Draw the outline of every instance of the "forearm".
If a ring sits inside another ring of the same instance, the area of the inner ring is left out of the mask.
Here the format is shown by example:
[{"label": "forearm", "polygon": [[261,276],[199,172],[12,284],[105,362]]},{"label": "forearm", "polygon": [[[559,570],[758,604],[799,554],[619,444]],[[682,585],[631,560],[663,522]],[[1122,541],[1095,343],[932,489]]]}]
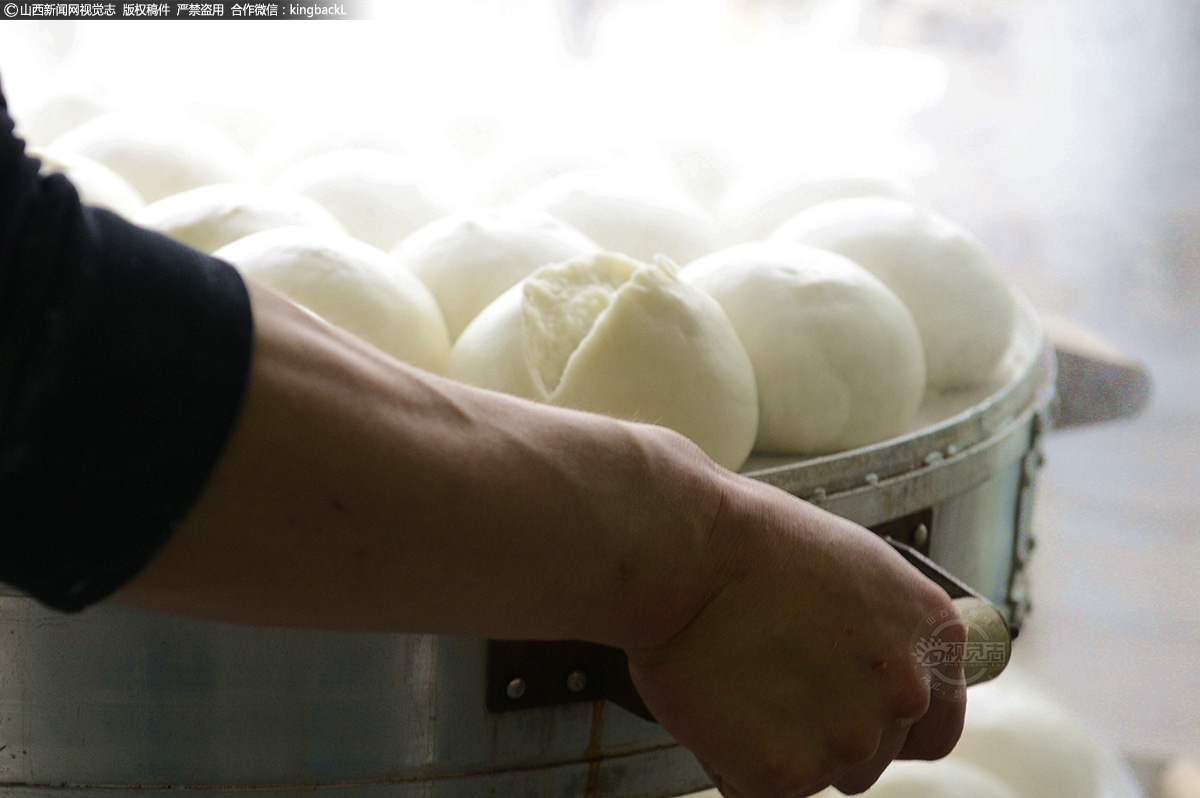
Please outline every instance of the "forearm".
[{"label": "forearm", "polygon": [[586,639],[626,646],[658,641],[690,620],[714,562],[706,540],[717,508],[723,473],[677,436],[652,428],[539,405],[477,390],[406,367],[253,284],[256,341],[246,403],[217,467],[193,512],[146,570],[115,597],[118,601],[220,620],[343,629],[449,633],[497,637]]}]

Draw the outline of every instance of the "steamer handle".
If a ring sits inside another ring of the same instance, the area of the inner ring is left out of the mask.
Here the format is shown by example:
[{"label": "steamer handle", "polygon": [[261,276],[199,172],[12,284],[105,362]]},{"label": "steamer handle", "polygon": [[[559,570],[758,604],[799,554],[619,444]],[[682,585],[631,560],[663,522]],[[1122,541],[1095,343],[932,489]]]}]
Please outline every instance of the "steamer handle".
[{"label": "steamer handle", "polygon": [[[625,651],[597,644],[574,641],[488,641],[488,656],[486,704],[490,712],[503,712],[533,708],[557,706],[585,701],[607,700],[646,720],[655,721],[632,683]],[[885,535],[884,539],[924,575],[947,591],[967,625],[967,637],[963,652],[964,679],[950,683],[952,688],[961,688],[990,680],[1004,670],[1010,658],[1012,634],[1003,616],[990,602],[914,548]],[[933,642],[917,652],[936,673],[937,662],[933,659],[947,655],[945,647]],[[937,619],[932,619],[931,630],[936,629]],[[582,676],[572,681],[567,674]]]},{"label": "steamer handle", "polygon": [[1081,325],[1053,315],[1042,315],[1042,322],[1046,337],[1054,349],[1056,361],[1056,400],[1051,410],[1052,429],[1063,429],[1128,418],[1139,414],[1148,404],[1152,394],[1153,382],[1147,366]]},{"label": "steamer handle", "polygon": [[[1006,668],[1011,657],[1012,632],[1003,615],[991,602],[916,549],[889,536],[882,538],[924,575],[947,592],[966,624],[966,639],[962,655],[964,670],[961,688],[993,680]],[[937,656],[935,648],[921,651],[920,656]],[[937,628],[937,619],[931,619],[929,623],[931,631]],[[936,670],[936,661],[928,664]]]},{"label": "steamer handle", "polygon": [[[1010,660],[1013,635],[1003,615],[991,602],[916,549],[889,536],[882,537],[923,574],[944,589],[950,596],[954,605],[966,623],[966,639],[963,652],[963,675],[961,683],[955,681],[951,686],[960,689],[992,680],[1005,670]],[[609,661],[607,698],[616,704],[646,719],[653,720],[628,676],[628,666],[623,653],[618,651]],[[940,652],[935,648],[923,650],[920,655],[926,657],[936,657]],[[936,662],[928,662],[932,669],[936,672]],[[936,619],[930,626],[936,629]]]}]

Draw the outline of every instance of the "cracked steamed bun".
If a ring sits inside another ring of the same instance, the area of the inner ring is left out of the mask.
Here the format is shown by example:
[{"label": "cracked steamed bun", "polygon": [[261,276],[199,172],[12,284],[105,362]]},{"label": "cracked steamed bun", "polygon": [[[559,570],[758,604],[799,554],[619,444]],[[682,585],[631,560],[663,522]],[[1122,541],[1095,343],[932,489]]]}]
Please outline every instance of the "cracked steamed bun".
[{"label": "cracked steamed bun", "polygon": [[745,350],[721,308],[711,297],[678,279],[674,265],[665,260],[648,265],[614,253],[599,253],[542,268],[495,300],[466,329],[452,348],[446,374],[469,383],[540,401],[669,427],[689,437],[721,465],[734,470],[742,465],[753,447],[758,412],[753,369]]},{"label": "cracked steamed bun", "polygon": [[599,245],[572,227],[544,213],[509,209],[470,212],[452,216],[433,222],[408,236],[393,253],[401,265],[409,269],[425,283],[441,307],[452,341],[489,304],[506,290],[542,266],[565,261],[600,249]]},{"label": "cracked steamed bun", "polygon": [[681,272],[681,278],[711,295],[721,304],[748,353],[756,372],[759,412],[756,451],[779,454],[825,454],[874,443],[908,431],[923,398],[926,377],[922,346],[915,322],[904,304],[878,279],[847,258],[811,247],[784,243],[741,244],[697,260]]},{"label": "cracked steamed bun", "polygon": [[235,265],[244,274],[272,288],[331,323],[357,335],[392,356],[426,370],[441,372],[450,347],[443,318],[431,294],[415,276],[395,264],[387,254],[347,236],[290,226],[252,234],[218,250],[214,255]]},{"label": "cracked steamed bun", "polygon": [[56,139],[52,145],[55,151],[75,152],[100,162],[126,179],[147,203],[200,186],[218,183],[243,182],[249,179],[252,167],[249,156],[230,139],[213,128],[186,116],[118,111],[93,118]]},{"label": "cracked steamed bun", "polygon": [[1016,319],[1016,306],[1009,284],[973,236],[947,219],[904,200],[874,197],[841,200],[818,205],[793,217],[774,233],[770,240],[805,243],[846,256],[877,276],[907,305],[916,322],[924,347],[929,388],[948,391],[969,388],[984,382],[996,368],[1009,345]]},{"label": "cracked steamed bun", "polygon": [[164,198],[142,209],[134,218],[135,222],[169,236],[205,253],[212,253],[224,246],[245,236],[271,229],[293,226],[310,227],[330,233],[345,233],[344,229],[335,217],[311,199],[298,194],[271,187],[252,184],[218,184],[194,189]]}]

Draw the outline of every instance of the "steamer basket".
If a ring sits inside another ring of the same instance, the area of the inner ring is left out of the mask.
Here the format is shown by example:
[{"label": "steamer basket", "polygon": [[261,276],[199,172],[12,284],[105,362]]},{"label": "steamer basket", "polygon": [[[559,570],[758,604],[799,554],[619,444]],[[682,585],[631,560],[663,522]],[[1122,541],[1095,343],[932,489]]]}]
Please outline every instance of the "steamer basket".
[{"label": "steamer basket", "polygon": [[[658,726],[603,700],[507,712],[488,711],[489,644],[451,637],[337,633],[236,627],[101,605],[78,616],[61,616],[18,594],[0,596],[0,795],[93,798],[140,795],[228,796],[230,791],[275,796],[307,794],[318,785],[327,798],[436,798],[612,796],[622,798],[664,798],[703,789],[709,782],[693,758]],[[942,419],[895,440],[845,453],[802,461],[755,457],[745,472],[917,547],[1004,609],[1015,626],[1027,607],[1021,571],[1030,547],[1028,531],[1033,486],[1041,460],[1039,444],[1054,391],[1054,360],[1035,314],[1022,299],[1017,335],[993,386],[980,394],[933,397],[925,415]],[[548,678],[570,681],[579,674],[568,660],[550,667]]]}]

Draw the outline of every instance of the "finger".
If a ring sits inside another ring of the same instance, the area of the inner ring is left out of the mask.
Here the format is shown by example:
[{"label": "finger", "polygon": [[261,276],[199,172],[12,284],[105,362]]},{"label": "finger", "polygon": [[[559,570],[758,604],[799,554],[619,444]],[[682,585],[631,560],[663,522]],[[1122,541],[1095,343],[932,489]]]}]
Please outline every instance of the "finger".
[{"label": "finger", "polygon": [[965,623],[943,624],[937,631],[937,639],[948,643],[958,656],[936,662],[924,663],[918,666],[922,678],[928,686],[929,703],[927,711],[911,728],[905,745],[899,753],[899,758],[908,759],[937,760],[945,756],[954,748],[962,732],[967,698],[962,659],[965,650],[967,629]]},{"label": "finger", "polygon": [[912,725],[897,723],[884,731],[881,736],[879,746],[873,758],[848,769],[834,782],[834,786],[843,793],[850,795],[861,793],[871,787],[904,747]]},{"label": "finger", "polygon": [[966,703],[965,697],[954,693],[947,695],[935,689],[931,693],[930,707],[927,713],[909,729],[906,742],[899,752],[898,759],[937,760],[949,754],[962,734],[965,715]]},{"label": "finger", "polygon": [[744,796],[731,785],[727,784],[722,776],[703,762],[700,763],[706,774],[717,790],[725,798],[744,798]]},{"label": "finger", "polygon": [[772,788],[760,788],[748,791],[744,791],[733,785],[730,781],[704,762],[699,762],[716,789],[725,798],[805,798],[819,793],[834,784],[834,771],[830,770],[828,775],[818,777],[798,790],[787,788],[783,790]]}]

